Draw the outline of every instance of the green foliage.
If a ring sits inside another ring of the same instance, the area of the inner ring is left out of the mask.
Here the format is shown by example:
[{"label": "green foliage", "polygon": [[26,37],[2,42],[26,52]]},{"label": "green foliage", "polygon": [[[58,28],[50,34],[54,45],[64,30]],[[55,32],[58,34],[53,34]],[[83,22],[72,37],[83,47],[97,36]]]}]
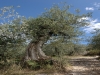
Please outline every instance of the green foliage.
[{"label": "green foliage", "polygon": [[98,55],[100,56],[100,50],[91,50],[85,55],[89,56],[93,56]]},{"label": "green foliage", "polygon": [[44,46],[43,49],[46,54],[50,56],[62,56],[64,54],[66,47],[64,43],[63,43],[61,39],[59,39],[59,40],[51,42],[51,43]]},{"label": "green foliage", "polygon": [[88,54],[86,55],[99,55],[100,57],[100,30],[97,30],[91,40],[88,46],[88,50],[90,50]]},{"label": "green foliage", "polygon": [[84,55],[86,51],[86,46],[79,44],[73,43],[72,41],[65,43],[67,42],[62,42],[61,38],[60,40],[55,40],[57,41],[50,42],[50,44],[46,44],[43,48],[43,51],[47,54],[45,55],[53,56],[57,56],[60,57],[58,56],[71,55]]},{"label": "green foliage", "polygon": [[24,48],[23,48],[25,44],[24,45],[25,40],[22,33],[20,28],[21,28],[20,24],[21,18],[20,20],[19,18],[15,20],[11,23],[13,24],[8,24],[0,25],[0,30],[1,28],[0,33],[0,61],[8,62],[6,61],[10,59],[15,59],[16,58],[20,55],[23,54],[23,49],[26,49]]},{"label": "green foliage", "polygon": [[65,37],[65,39],[68,39],[79,35],[80,34],[78,30],[79,30],[78,28],[87,24],[85,20],[78,21],[83,17],[89,16],[87,14],[85,15],[78,15],[77,13],[77,15],[70,13],[68,9],[69,9],[68,6],[62,6],[65,8],[61,8],[58,6],[53,6],[52,8],[43,13],[40,17],[36,18],[31,18],[27,20],[25,20],[24,25],[26,27],[21,28],[25,31],[26,34],[30,36],[33,40],[37,40],[42,36],[43,38],[44,36],[46,41],[49,40],[50,37],[52,36],[56,36]]},{"label": "green foliage", "polygon": [[34,69],[38,68],[38,65],[40,69],[40,66],[37,62],[33,61],[27,61],[27,63],[30,69]]},{"label": "green foliage", "polygon": [[[20,27],[21,23],[21,17],[17,17],[20,15],[16,14],[13,6],[8,6],[10,7],[5,7],[1,8],[0,13],[0,19],[2,19],[2,24],[0,24],[0,62],[3,61],[6,63],[9,61],[7,60],[13,59],[17,58],[15,57],[18,56],[21,49],[20,50],[20,45],[24,45],[21,43],[25,40],[23,38],[22,40],[21,26]],[[12,19],[13,16],[14,19]],[[6,24],[5,22],[6,20]]]},{"label": "green foliage", "polygon": [[90,46],[93,48],[91,49],[96,49],[100,50],[100,33],[99,33],[95,35],[94,35],[90,43]]},{"label": "green foliage", "polygon": [[27,61],[24,63],[24,67],[26,67],[34,70],[45,69],[51,69],[53,64],[53,61],[51,60],[47,60],[35,61],[29,60],[31,61]]}]

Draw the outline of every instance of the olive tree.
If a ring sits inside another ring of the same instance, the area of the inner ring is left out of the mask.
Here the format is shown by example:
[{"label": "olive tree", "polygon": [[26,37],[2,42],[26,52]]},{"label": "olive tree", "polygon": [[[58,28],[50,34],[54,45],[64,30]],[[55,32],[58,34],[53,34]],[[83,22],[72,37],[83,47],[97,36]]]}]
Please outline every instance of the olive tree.
[{"label": "olive tree", "polygon": [[71,7],[64,5],[63,7],[57,6],[59,5],[55,5],[51,8],[46,10],[46,12],[45,12],[40,16],[36,18],[29,18],[29,19],[24,21],[23,24],[23,25],[22,29],[24,33],[25,33],[27,37],[31,39],[31,40],[27,48],[26,47],[25,61],[28,60],[38,60],[38,61],[42,59],[46,59],[50,58],[46,55],[45,54],[42,50],[43,45],[46,43],[49,44],[47,43],[51,43],[47,41],[51,39],[49,38],[55,37],[55,40],[54,41],[58,40],[59,38],[63,38],[62,44],[64,42],[65,42],[69,41],[67,40],[73,38],[79,35],[79,28],[85,25],[87,25],[87,23],[85,19],[81,19],[84,17],[90,16],[89,14],[85,14],[79,15],[79,12],[76,13],[78,14],[74,14],[69,11],[69,8]]}]

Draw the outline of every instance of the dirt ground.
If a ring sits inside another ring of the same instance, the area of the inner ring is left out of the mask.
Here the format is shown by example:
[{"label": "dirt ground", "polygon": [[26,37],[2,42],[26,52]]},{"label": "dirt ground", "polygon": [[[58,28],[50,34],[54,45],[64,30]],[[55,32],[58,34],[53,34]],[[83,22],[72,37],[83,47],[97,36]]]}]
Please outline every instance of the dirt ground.
[{"label": "dirt ground", "polygon": [[82,56],[78,57],[80,56],[76,57],[71,57],[70,64],[71,62],[71,68],[69,68],[69,71],[71,71],[67,74],[65,75],[100,75],[100,61],[96,59],[99,57],[97,56],[89,57],[85,56],[81,57]]},{"label": "dirt ground", "polygon": [[98,58],[98,56],[94,56],[90,57],[86,56],[76,56],[78,57],[74,56],[76,57],[68,57],[71,59],[69,61],[71,66],[68,68],[67,67],[67,72],[62,74],[63,73],[59,73],[47,74],[35,74],[38,75],[100,75],[100,61],[96,59]]}]

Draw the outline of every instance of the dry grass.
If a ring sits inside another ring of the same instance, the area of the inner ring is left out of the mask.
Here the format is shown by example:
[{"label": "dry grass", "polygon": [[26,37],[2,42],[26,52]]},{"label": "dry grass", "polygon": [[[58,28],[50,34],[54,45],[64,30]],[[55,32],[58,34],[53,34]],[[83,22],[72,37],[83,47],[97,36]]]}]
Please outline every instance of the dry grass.
[{"label": "dry grass", "polygon": [[[65,75],[63,74],[64,72],[60,69],[61,68],[56,65],[58,64],[54,65],[47,65],[42,68],[43,69],[37,70],[32,70],[31,68],[31,70],[27,68],[26,70],[26,68],[22,68],[20,65],[12,64],[12,65],[6,68],[6,66],[4,69],[0,70],[0,75]],[[63,62],[65,69],[68,70],[70,65],[68,64],[67,60],[67,58],[64,58],[64,61],[63,59],[59,59],[55,58],[55,60],[59,61],[63,61],[59,63],[62,63]],[[64,63],[66,63],[67,61],[67,64]],[[65,61],[65,59],[66,59],[66,60]]]},{"label": "dry grass", "polygon": [[26,69],[22,69],[20,65],[13,64],[13,65],[6,69],[7,68],[0,70],[0,75],[44,75],[42,74],[46,75],[50,74],[48,75],[60,75],[58,74],[62,75],[59,73],[58,72],[56,69],[56,68],[50,66],[46,67],[43,68],[45,69],[38,70],[34,70]]}]

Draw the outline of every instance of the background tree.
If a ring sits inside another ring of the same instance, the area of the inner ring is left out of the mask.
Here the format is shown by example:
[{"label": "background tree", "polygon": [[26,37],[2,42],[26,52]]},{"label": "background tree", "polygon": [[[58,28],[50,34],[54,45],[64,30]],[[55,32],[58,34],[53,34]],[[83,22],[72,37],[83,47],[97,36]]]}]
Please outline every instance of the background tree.
[{"label": "background tree", "polygon": [[100,41],[100,30],[96,30],[96,31],[92,37],[89,44],[89,48],[91,49],[95,49],[99,50],[100,49],[99,45],[100,45],[99,39]]},{"label": "background tree", "polygon": [[87,50],[88,48],[89,52],[87,55],[100,55],[100,41],[99,43],[100,39],[100,30],[96,30],[96,31],[92,37],[89,44]]},{"label": "background tree", "polygon": [[21,17],[18,17],[21,15],[18,15],[17,11],[16,13],[13,6],[8,6],[10,7],[5,7],[1,8],[0,12],[1,11],[3,13],[0,13],[0,22],[1,20],[0,27],[0,61],[2,61],[7,62],[7,58],[8,59],[12,58],[13,59],[17,56],[20,54],[18,53],[20,48],[23,44],[22,42],[24,41],[23,35],[22,35],[21,31],[20,27],[21,29]]}]

